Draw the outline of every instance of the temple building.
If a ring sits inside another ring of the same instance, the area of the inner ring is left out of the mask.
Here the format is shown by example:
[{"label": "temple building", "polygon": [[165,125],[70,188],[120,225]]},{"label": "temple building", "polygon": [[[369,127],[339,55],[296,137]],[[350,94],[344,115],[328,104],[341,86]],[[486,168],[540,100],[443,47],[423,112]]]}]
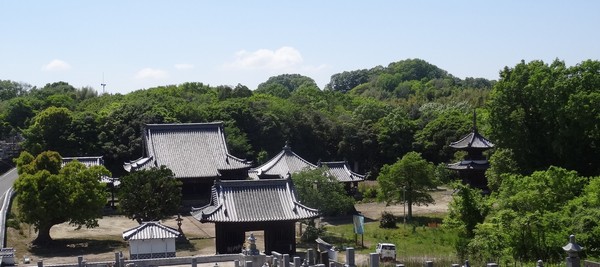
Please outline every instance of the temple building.
[{"label": "temple building", "polygon": [[292,151],[288,143],[286,143],[281,152],[267,162],[258,167],[250,169],[248,172],[248,176],[252,179],[281,179],[305,170],[313,170],[322,167],[328,167],[328,174],[335,178],[345,186],[347,192],[351,193],[357,189],[358,183],[365,180],[365,176],[356,173],[350,170],[346,161],[327,162],[320,162],[316,165],[309,162],[302,158]]},{"label": "temple building", "polygon": [[485,176],[485,172],[489,167],[489,162],[483,154],[484,151],[493,148],[494,144],[480,134],[477,129],[476,122],[476,114],[474,111],[473,116],[473,125],[472,132],[463,137],[459,140],[450,144],[450,147],[468,152],[462,161],[454,163],[448,165],[447,168],[458,171],[458,174],[462,181],[476,188],[479,188],[485,191],[488,191],[487,183],[487,179]]},{"label": "temple building", "polygon": [[314,218],[319,215],[318,210],[307,207],[299,203],[296,199],[296,194],[292,180],[287,179],[244,180],[230,181],[216,180],[212,188],[211,202],[206,206],[199,208],[192,208],[192,216],[202,223],[215,223],[216,253],[221,254],[242,253],[246,232],[264,230],[264,253],[269,254],[274,251],[285,254],[295,254],[296,250],[295,229],[295,223],[299,220]]},{"label": "temple building", "polygon": [[[81,163],[87,167],[98,166],[104,166],[104,161],[102,156],[81,156],[79,157],[62,157],[61,167],[63,167],[68,163],[73,161],[77,161]],[[107,184],[107,189],[110,193],[111,197],[109,201],[109,206],[115,209],[116,205],[115,203],[116,201],[115,196],[117,188],[120,184],[119,178],[103,176],[101,178],[101,182]]]},{"label": "temple building", "polygon": [[126,171],[130,172],[141,169],[147,169],[164,165],[174,173],[175,178],[183,182],[182,188],[183,200],[193,204],[195,200],[208,200],[210,196],[210,189],[216,179],[228,180],[245,178],[251,166],[251,162],[235,157],[229,153],[225,139],[223,122],[214,123],[152,124],[147,124],[143,132],[144,152],[142,157],[136,160],[125,163],[124,167]]}]

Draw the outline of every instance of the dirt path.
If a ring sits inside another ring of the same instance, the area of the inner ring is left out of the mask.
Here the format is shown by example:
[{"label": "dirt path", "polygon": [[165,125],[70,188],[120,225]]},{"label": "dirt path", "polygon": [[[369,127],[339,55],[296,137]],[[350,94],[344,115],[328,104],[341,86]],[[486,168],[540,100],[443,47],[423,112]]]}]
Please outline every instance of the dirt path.
[{"label": "dirt path", "polygon": [[[435,203],[427,206],[421,206],[413,205],[412,209],[413,215],[434,214],[445,214],[448,210],[448,205],[452,198],[452,190],[440,187],[439,190],[431,193]],[[398,217],[403,216],[406,207],[403,204],[386,206],[385,203],[370,202],[368,203],[359,203],[355,205],[356,209],[367,218],[374,220],[377,220],[381,217],[381,213],[385,211],[393,214]]]}]

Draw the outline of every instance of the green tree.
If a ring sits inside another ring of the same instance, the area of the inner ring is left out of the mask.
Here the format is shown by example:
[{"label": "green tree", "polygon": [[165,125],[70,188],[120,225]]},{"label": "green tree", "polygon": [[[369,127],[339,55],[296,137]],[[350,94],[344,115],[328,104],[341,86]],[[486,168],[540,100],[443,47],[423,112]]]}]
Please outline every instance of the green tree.
[{"label": "green tree", "polygon": [[25,149],[34,153],[39,153],[48,150],[57,151],[63,154],[73,154],[74,146],[71,125],[73,119],[72,116],[72,112],[65,108],[50,107],[36,115],[33,120],[35,122],[23,133],[26,140],[23,145]]},{"label": "green tree", "polygon": [[327,174],[327,168],[319,168],[314,170],[308,170],[293,174],[292,177],[296,191],[301,202],[305,205],[309,207],[318,209],[322,214],[334,216],[337,215],[345,215],[352,211],[354,207],[354,199],[347,195],[345,190],[342,185],[333,177]]},{"label": "green tree", "polygon": [[519,169],[516,162],[514,160],[514,153],[509,149],[498,148],[492,155],[489,160],[491,166],[486,171],[485,175],[488,181],[488,188],[493,191],[498,191],[502,183],[502,175],[517,174],[519,173]]},{"label": "green tree", "polygon": [[171,170],[164,166],[158,168],[154,167],[147,170],[141,170],[133,172],[121,178],[120,190],[118,194],[119,198],[119,209],[129,218],[135,220],[140,223],[147,221],[155,221],[164,219],[177,213],[181,203],[181,182],[175,178]]},{"label": "green tree", "polygon": [[424,158],[435,163],[447,162],[454,157],[453,156],[456,151],[448,145],[451,143],[460,140],[460,138],[469,133],[472,126],[472,120],[470,120],[468,114],[455,109],[451,109],[442,113],[434,119],[425,125],[425,127],[415,133],[415,142],[413,145],[416,150],[422,152]]},{"label": "green tree", "polygon": [[102,215],[102,209],[106,203],[107,197],[104,184],[100,182],[101,176],[111,176],[110,172],[101,166],[88,167],[76,161],[70,162],[61,168],[62,158],[57,152],[47,151],[35,157],[24,151],[17,160],[19,177],[14,184],[20,219],[24,222],[32,224],[38,232],[37,238],[33,241],[34,245],[46,245],[52,241],[50,230],[54,225],[66,222],[79,228],[83,226],[90,228],[99,226],[97,221]]},{"label": "green tree", "polygon": [[521,62],[512,68],[506,67],[500,74],[501,78],[492,91],[488,105],[490,113],[491,138],[496,141],[498,147],[509,148],[514,152],[516,162],[525,174],[544,169],[551,165],[558,166],[577,171],[586,176],[598,175],[600,171],[600,130],[600,111],[600,95],[598,91],[600,84],[600,61],[589,60],[568,68],[563,61],[555,60],[550,65],[541,61]]},{"label": "green tree", "polygon": [[380,190],[377,197],[379,201],[383,201],[387,204],[394,203],[406,203],[408,208],[407,221],[412,220],[412,205],[426,205],[434,203],[434,200],[429,193],[429,191],[436,188],[436,182],[433,175],[433,165],[422,158],[420,154],[416,152],[409,152],[395,163],[391,165],[384,165],[377,179]]},{"label": "green tree", "polygon": [[[581,201],[582,207],[577,207],[575,202],[584,192],[588,179],[578,175],[575,171],[571,171],[561,168],[552,166],[544,171],[537,171],[528,176],[516,174],[503,175],[503,179],[489,214],[484,223],[477,225],[474,231],[475,237],[470,241],[469,248],[473,257],[488,260],[490,255],[501,256],[483,249],[490,248],[502,252],[502,256],[523,261],[534,261],[540,259],[559,260],[564,254],[561,248],[564,244],[566,237],[576,229],[586,229],[578,222],[573,219],[583,219],[596,214],[597,205],[588,205]],[[595,229],[592,224],[588,224],[590,230]],[[585,208],[591,212],[580,212]]]}]

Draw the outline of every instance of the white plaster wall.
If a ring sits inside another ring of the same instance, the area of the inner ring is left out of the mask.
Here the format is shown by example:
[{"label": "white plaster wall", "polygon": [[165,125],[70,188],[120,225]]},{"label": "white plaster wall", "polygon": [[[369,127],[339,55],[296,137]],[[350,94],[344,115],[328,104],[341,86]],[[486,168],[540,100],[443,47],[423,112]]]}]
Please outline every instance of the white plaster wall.
[{"label": "white plaster wall", "polygon": [[175,244],[175,238],[169,239],[161,239],[139,240],[133,240],[129,242],[130,246],[130,254],[139,254],[152,253],[171,252],[175,252],[176,249]]}]

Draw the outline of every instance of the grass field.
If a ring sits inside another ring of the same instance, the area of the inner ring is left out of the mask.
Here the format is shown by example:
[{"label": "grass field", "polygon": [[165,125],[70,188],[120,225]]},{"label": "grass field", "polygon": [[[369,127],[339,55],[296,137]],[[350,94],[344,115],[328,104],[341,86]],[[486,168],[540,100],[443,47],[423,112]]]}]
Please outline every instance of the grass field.
[{"label": "grass field", "polygon": [[380,242],[391,243],[396,244],[397,254],[397,262],[406,264],[404,266],[422,266],[425,261],[430,260],[434,261],[437,266],[448,266],[459,261],[456,256],[454,245],[457,234],[453,231],[440,227],[441,219],[438,214],[432,215],[425,214],[414,218],[413,224],[408,224],[398,223],[396,228],[385,229],[379,227],[379,221],[374,221],[366,222],[364,235],[355,235],[352,223],[344,223],[329,225],[325,226],[326,232],[322,239],[334,245],[338,249],[343,250],[347,247],[354,247],[357,254],[366,255],[375,251],[376,244]]}]

